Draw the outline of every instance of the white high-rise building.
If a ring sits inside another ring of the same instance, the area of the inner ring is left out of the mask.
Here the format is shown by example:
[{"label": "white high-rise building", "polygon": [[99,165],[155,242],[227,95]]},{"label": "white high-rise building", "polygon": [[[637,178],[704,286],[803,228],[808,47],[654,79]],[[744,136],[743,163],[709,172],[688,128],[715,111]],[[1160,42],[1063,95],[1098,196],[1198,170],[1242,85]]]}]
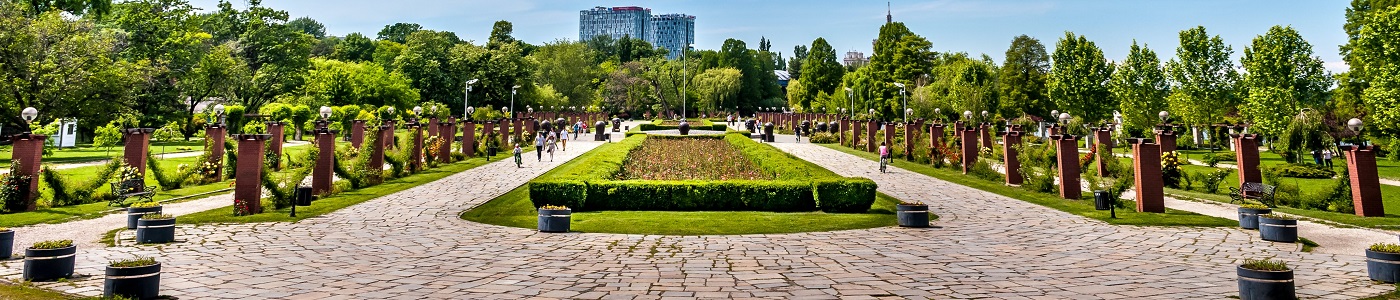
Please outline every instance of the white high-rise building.
[{"label": "white high-rise building", "polygon": [[624,7],[598,7],[580,11],[579,36],[580,41],[587,41],[601,35],[606,35],[616,39],[627,37],[644,40],[656,47],[668,49],[668,58],[673,59],[679,57],[681,49],[694,43],[694,16],[682,14],[665,14],[653,16],[650,9],[636,6]]}]

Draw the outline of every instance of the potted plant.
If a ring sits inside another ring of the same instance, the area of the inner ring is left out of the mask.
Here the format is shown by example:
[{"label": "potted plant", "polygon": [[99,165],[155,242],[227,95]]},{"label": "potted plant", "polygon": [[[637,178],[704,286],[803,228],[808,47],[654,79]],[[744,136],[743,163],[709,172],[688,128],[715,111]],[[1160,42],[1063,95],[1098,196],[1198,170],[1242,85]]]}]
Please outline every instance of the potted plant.
[{"label": "potted plant", "polygon": [[143,216],[150,213],[162,213],[162,207],[159,202],[151,201],[145,201],[132,204],[127,209],[127,229],[131,230],[137,228],[139,219]]},{"label": "potted plant", "polygon": [[1273,214],[1269,207],[1259,204],[1251,204],[1253,203],[1243,205],[1238,208],[1238,220],[1240,228],[1249,229],[1258,229],[1259,225],[1259,220],[1257,216]]},{"label": "potted plant", "polygon": [[103,299],[114,298],[118,296],[133,299],[156,299],[159,295],[161,264],[152,258],[146,257],[137,257],[137,258],[111,262],[105,269],[105,273]]},{"label": "potted plant", "polygon": [[1241,300],[1286,299],[1296,299],[1293,271],[1283,262],[1267,259],[1260,260],[1248,259],[1243,264],[1237,267],[1238,285]]},{"label": "potted plant", "polygon": [[537,227],[540,232],[568,232],[570,228],[571,215],[572,211],[570,208],[564,206],[548,205],[538,208],[538,222]]},{"label": "potted plant", "polygon": [[150,213],[142,216],[138,223],[136,230],[136,236],[135,238],[137,243],[168,243],[174,241],[175,227],[176,218],[171,215],[158,213]]},{"label": "potted plant", "polygon": [[1368,274],[1371,280],[1389,283],[1393,283],[1400,282],[1400,245],[1385,243],[1378,243],[1370,246],[1366,251]]},{"label": "potted plant", "polygon": [[4,227],[0,227],[0,260],[5,260],[10,259],[13,251],[13,245],[14,231]]},{"label": "potted plant", "polygon": [[72,277],[74,268],[76,247],[71,240],[53,240],[38,242],[26,249],[22,279],[30,281],[46,281]]},{"label": "potted plant", "polygon": [[1262,239],[1270,241],[1293,243],[1297,241],[1297,226],[1298,222],[1296,218],[1277,214],[1266,214],[1258,216],[1259,227],[1258,227]]},{"label": "potted plant", "polygon": [[904,227],[923,228],[930,227],[928,206],[920,202],[902,202],[896,206],[897,210],[897,214],[898,226]]}]

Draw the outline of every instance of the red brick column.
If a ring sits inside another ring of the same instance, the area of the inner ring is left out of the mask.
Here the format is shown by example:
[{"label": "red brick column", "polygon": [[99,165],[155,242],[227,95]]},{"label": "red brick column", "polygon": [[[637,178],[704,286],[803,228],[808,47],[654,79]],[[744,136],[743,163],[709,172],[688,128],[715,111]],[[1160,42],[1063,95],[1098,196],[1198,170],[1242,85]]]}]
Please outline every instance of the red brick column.
[{"label": "red brick column", "polygon": [[385,161],[385,153],[388,145],[392,144],[393,127],[387,125],[383,125],[378,127],[376,134],[380,137],[372,144],[367,146],[371,148],[370,155],[370,168],[375,169],[370,171],[370,182],[377,183],[382,182],[383,168]]},{"label": "red brick column", "polygon": [[206,127],[206,150],[210,157],[217,166],[215,173],[215,179],[224,180],[224,165],[223,160],[225,156],[225,146],[226,128],[218,125],[211,125]]},{"label": "red brick column", "polygon": [[1175,132],[1169,130],[1165,130],[1160,133],[1156,134],[1156,140],[1160,147],[1162,153],[1176,152],[1176,144],[1177,136]]},{"label": "red brick column", "polygon": [[879,128],[879,121],[875,120],[868,120],[867,123],[866,138],[867,136],[867,152],[876,152],[878,148],[876,137],[876,133],[878,132]]},{"label": "red brick column", "polygon": [[533,133],[538,132],[538,130],[539,120],[532,117],[530,117],[526,123],[526,128],[529,132]]},{"label": "red brick column", "polygon": [[1237,153],[1236,156],[1239,180],[1240,183],[1251,182],[1260,183],[1262,177],[1259,167],[1258,136],[1255,134],[1240,134],[1231,136],[1235,143]]},{"label": "red brick column", "polygon": [[427,129],[427,136],[434,136],[438,134],[437,130],[439,121],[436,117],[431,117],[426,125]]},{"label": "red brick column", "polygon": [[1354,146],[1344,148],[1351,186],[1355,215],[1366,217],[1381,217],[1385,216],[1376,162],[1376,149],[1372,146]]},{"label": "red brick column", "polygon": [[439,135],[441,138],[439,142],[443,144],[438,148],[437,160],[441,163],[448,163],[452,162],[452,158],[451,153],[454,136],[452,132],[455,127],[455,123],[450,120],[439,125]]},{"label": "red brick column", "polygon": [[245,211],[251,214],[262,213],[261,200],[262,187],[261,182],[265,142],[269,139],[270,135],[261,135],[245,134],[237,136],[238,144],[238,157],[235,182],[235,200],[243,200]]},{"label": "red brick column", "polygon": [[128,128],[121,130],[125,137],[124,152],[123,157],[127,164],[136,168],[140,176],[144,178],[146,174],[147,160],[149,152],[149,146],[151,135],[155,130],[152,128]]},{"label": "red brick column", "polygon": [[889,147],[892,157],[894,152],[893,150],[895,146],[894,142],[894,138],[896,129],[896,124],[892,123],[885,123],[884,136],[884,143]]},{"label": "red brick column", "polygon": [[959,135],[961,143],[961,154],[963,174],[968,174],[970,170],[978,159],[978,131],[976,127],[966,126],[963,130],[959,131]]},{"label": "red brick column", "polygon": [[1078,138],[1072,135],[1056,135],[1051,137],[1051,140],[1055,142],[1057,147],[1058,173],[1058,177],[1060,181],[1060,196],[1065,199],[1076,200],[1080,199],[1081,194],[1080,169],[1077,147]]},{"label": "red brick column", "polygon": [[1131,139],[1134,160],[1135,184],[1135,196],[1137,203],[1137,211],[1142,212],[1165,213],[1163,189],[1162,170],[1160,145],[1147,142],[1143,139]]},{"label": "red brick column", "polygon": [[284,123],[280,122],[267,122],[267,131],[271,136],[269,141],[268,150],[275,154],[279,158],[279,162],[278,166],[274,166],[274,169],[281,169],[281,160],[283,152],[283,144],[285,139],[284,134]]},{"label": "red brick column", "polygon": [[929,142],[929,150],[930,158],[934,157],[933,153],[938,150],[941,145],[943,141],[942,140],[944,136],[944,132],[946,125],[939,123],[929,125],[929,133],[930,137]]},{"label": "red brick column", "polygon": [[1003,141],[1005,175],[1005,182],[1009,185],[1018,185],[1022,184],[1023,180],[1021,173],[1019,173],[1019,166],[1018,153],[1015,147],[1020,145],[1021,136],[1023,133],[1019,131],[1007,131],[1001,133]]},{"label": "red brick column", "polygon": [[386,134],[381,137],[381,140],[384,140],[384,145],[385,149],[393,149],[397,147],[397,144],[395,138],[396,125],[394,120],[387,120],[383,122],[388,129],[387,134],[381,132],[381,134]]},{"label": "red brick column", "polygon": [[511,125],[510,119],[502,119],[498,121],[499,125],[499,129],[501,133],[499,140],[500,149],[506,149],[512,147],[510,143],[511,133],[510,127]]},{"label": "red brick column", "polygon": [[912,124],[906,124],[904,150],[906,160],[912,160],[915,146],[917,145],[916,141],[921,137],[924,120],[918,119]]},{"label": "red brick column", "polygon": [[315,140],[318,150],[318,157],[312,173],[312,193],[318,195],[326,195],[330,193],[332,189],[332,179],[335,161],[335,132],[330,130],[317,130],[315,133]]},{"label": "red brick column", "polygon": [[995,144],[992,136],[992,125],[989,123],[983,122],[985,123],[980,123],[979,129],[979,133],[981,137],[981,143],[979,148],[988,148],[993,147]]},{"label": "red brick column", "polygon": [[1047,136],[1051,136],[1060,135],[1060,126],[1057,124],[1050,124],[1052,125],[1047,126]]},{"label": "red brick column", "polygon": [[471,121],[464,121],[463,125],[462,146],[461,151],[468,157],[475,157],[477,148],[476,139],[476,124]]},{"label": "red brick column", "polygon": [[409,157],[410,170],[417,172],[423,170],[424,152],[424,135],[423,124],[418,122],[410,122],[405,125],[413,132],[413,147],[411,150]]},{"label": "red brick column", "polygon": [[[1111,131],[1105,127],[1104,128],[1100,128],[1094,131],[1097,144],[1097,151],[1103,152],[1104,151],[1108,151],[1107,155],[1108,159],[1116,159],[1116,156],[1112,155],[1113,144],[1111,136]],[[1107,165],[1105,160],[1095,157],[1097,171],[1100,176],[1106,176],[1107,172]]]},{"label": "red brick column", "polygon": [[849,147],[852,147],[851,142],[853,139],[847,137],[847,132],[852,130],[850,127],[850,123],[848,119],[842,118],[839,122],[838,140],[841,145]]},{"label": "red brick column", "polygon": [[10,175],[27,176],[30,178],[28,189],[28,199],[6,208],[12,211],[34,211],[37,209],[36,200],[40,194],[38,187],[40,167],[42,163],[42,154],[46,137],[45,135],[29,134],[21,134],[10,137],[13,144],[12,151],[12,162],[20,165],[16,173]]},{"label": "red brick column", "polygon": [[514,123],[513,132],[517,133],[517,134],[522,132],[522,129],[524,125],[524,119],[517,119],[512,123]]},{"label": "red brick column", "polygon": [[365,131],[366,121],[364,120],[353,120],[352,125],[350,139],[351,145],[356,148],[361,148],[363,145]]}]

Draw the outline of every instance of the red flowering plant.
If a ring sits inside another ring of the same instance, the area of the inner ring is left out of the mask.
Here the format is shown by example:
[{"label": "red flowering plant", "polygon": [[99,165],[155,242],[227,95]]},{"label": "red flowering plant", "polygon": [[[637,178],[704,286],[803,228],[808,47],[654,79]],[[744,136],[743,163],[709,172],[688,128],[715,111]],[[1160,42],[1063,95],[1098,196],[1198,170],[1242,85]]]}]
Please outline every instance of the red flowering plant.
[{"label": "red flowering plant", "polygon": [[1094,145],[1090,145],[1090,153],[1083,155],[1080,159],[1081,170],[1087,170],[1089,166],[1093,161],[1096,156],[1097,152],[1097,144],[1092,144]]},{"label": "red flowering plant", "polygon": [[671,139],[649,138],[629,153],[623,163],[621,172],[614,179],[621,180],[769,180],[774,178],[773,174],[768,174],[726,141],[719,139],[697,138]]}]

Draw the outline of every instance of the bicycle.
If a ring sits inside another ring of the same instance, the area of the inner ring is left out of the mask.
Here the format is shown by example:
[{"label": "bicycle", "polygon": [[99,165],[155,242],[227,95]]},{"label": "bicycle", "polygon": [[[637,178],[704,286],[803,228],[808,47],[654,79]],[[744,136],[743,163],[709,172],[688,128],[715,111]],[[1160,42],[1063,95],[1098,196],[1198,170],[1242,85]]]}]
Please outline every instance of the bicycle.
[{"label": "bicycle", "polygon": [[889,158],[885,157],[881,157],[880,160],[880,164],[879,169],[881,173],[886,173],[886,168],[888,164],[889,160]]}]

